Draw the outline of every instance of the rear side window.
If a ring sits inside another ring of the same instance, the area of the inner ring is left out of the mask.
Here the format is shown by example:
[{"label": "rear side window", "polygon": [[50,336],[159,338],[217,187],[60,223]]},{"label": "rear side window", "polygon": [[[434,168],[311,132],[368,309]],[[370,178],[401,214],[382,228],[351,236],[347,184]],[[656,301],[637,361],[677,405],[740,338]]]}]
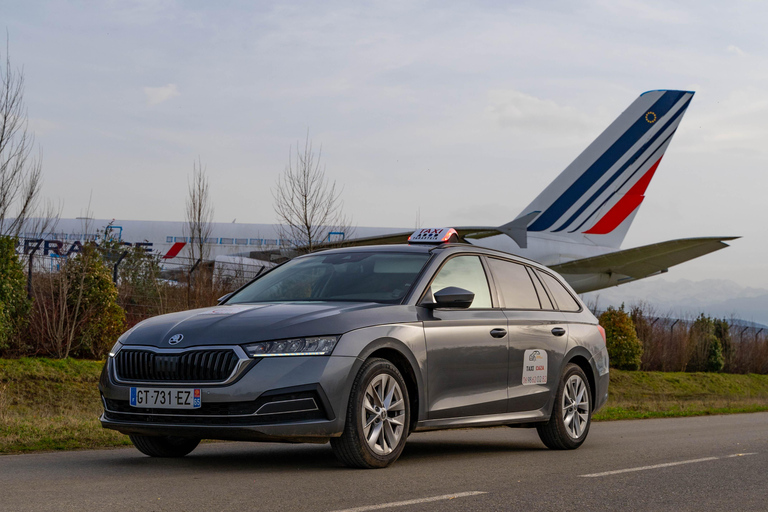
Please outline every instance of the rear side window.
[{"label": "rear side window", "polygon": [[494,258],[489,258],[488,261],[498,290],[505,308],[514,309],[540,309],[540,304],[533,283],[524,265]]},{"label": "rear side window", "polygon": [[473,292],[475,297],[469,309],[492,308],[489,286],[480,258],[476,256],[458,256],[447,261],[437,274],[432,283],[431,290],[433,294],[442,289],[450,286],[457,287]]},{"label": "rear side window", "polygon": [[576,312],[581,309],[580,305],[559,281],[550,275],[543,272],[537,272],[553,296],[559,310],[569,312]]},{"label": "rear side window", "polygon": [[555,308],[552,303],[545,289],[540,280],[536,275],[533,269],[528,268],[529,275],[530,275],[535,287],[543,310],[554,310]]}]

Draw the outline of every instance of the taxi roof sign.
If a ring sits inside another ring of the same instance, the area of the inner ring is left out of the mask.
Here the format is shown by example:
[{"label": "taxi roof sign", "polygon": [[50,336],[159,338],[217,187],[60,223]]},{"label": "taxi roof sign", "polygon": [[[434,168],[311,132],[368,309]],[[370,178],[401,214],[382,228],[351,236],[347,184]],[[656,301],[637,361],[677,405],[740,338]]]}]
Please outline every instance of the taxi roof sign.
[{"label": "taxi roof sign", "polygon": [[415,231],[408,239],[408,243],[431,243],[435,244],[446,243],[454,241],[458,241],[458,234],[456,230],[452,228],[424,228]]}]

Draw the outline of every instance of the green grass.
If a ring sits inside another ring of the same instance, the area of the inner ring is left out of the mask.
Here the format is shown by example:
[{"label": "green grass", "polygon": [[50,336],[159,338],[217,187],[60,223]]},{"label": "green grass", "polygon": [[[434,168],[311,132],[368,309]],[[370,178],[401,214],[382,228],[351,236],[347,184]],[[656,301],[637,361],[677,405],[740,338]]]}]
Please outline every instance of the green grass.
[{"label": "green grass", "polygon": [[129,445],[128,437],[114,431],[103,429],[98,420],[102,410],[97,385],[103,362],[76,360],[53,360],[41,358],[27,358],[16,360],[0,360],[0,453],[8,453],[97,448]]},{"label": "green grass", "polygon": [[[0,360],[0,454],[112,447],[130,445],[127,436],[101,428],[98,418],[102,411],[97,385],[103,362],[76,360],[53,360],[41,358],[27,358],[16,360]],[[768,375],[738,375],[690,373],[632,372],[612,370],[609,402],[595,417],[595,421],[705,415],[768,411]]]},{"label": "green grass", "polygon": [[768,375],[740,375],[705,373],[659,372],[634,372],[611,370],[611,378],[608,404],[594,416],[595,421],[668,417],[676,417],[768,411]]}]

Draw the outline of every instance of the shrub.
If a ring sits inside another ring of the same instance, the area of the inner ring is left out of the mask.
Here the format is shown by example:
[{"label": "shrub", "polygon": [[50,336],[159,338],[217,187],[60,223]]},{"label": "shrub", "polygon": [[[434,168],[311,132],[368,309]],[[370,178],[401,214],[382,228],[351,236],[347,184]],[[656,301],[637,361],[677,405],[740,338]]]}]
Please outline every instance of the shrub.
[{"label": "shrub", "polygon": [[117,290],[112,280],[111,270],[93,245],[86,245],[78,256],[69,260],[65,267],[64,274],[71,284],[67,296],[67,307],[83,320],[79,330],[79,342],[72,355],[76,357],[91,357],[100,358],[104,356],[125,329],[125,315],[123,309],[117,304]]},{"label": "shrub", "polygon": [[36,353],[45,353],[58,358],[76,357],[87,358],[102,358],[125,329],[125,317],[123,309],[117,304],[117,291],[112,281],[111,268],[93,244],[85,244],[79,254],[69,257],[63,264],[60,271],[40,272],[34,284],[35,301],[30,329],[31,337],[34,341]]},{"label": "shrub", "polygon": [[636,370],[640,368],[643,346],[637,335],[634,323],[625,310],[623,303],[620,309],[615,309],[611,307],[601,315],[599,320],[606,332],[606,342],[611,366],[618,369],[627,370]]},{"label": "shrub", "polygon": [[163,298],[164,285],[160,280],[161,270],[159,256],[149,253],[141,246],[126,247],[118,242],[107,240],[98,248],[112,267],[117,263],[117,282],[118,302],[125,312],[129,325],[133,325],[144,318],[163,313],[164,296]]},{"label": "shrub", "polygon": [[24,269],[16,254],[16,239],[8,236],[0,236],[0,351],[5,351],[17,344],[20,332],[27,321],[31,303],[27,296]]},{"label": "shrub", "polygon": [[714,333],[721,345],[724,365],[723,366],[723,370],[727,372],[733,372],[734,362],[734,353],[731,335],[730,334],[730,324],[724,319],[720,320],[714,320]]},{"label": "shrub", "polygon": [[[721,340],[716,335],[716,322],[711,318],[702,313],[694,322],[690,329],[690,348],[688,365],[686,366],[687,371],[693,371],[718,372],[722,370],[724,365],[723,346]],[[722,334],[722,327],[720,331]]]}]

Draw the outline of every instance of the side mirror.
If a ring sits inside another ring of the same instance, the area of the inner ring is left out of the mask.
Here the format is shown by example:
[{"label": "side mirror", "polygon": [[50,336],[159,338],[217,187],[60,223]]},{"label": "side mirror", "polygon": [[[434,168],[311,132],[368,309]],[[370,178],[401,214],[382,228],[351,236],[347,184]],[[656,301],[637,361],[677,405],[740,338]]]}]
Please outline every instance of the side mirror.
[{"label": "side mirror", "polygon": [[233,295],[234,292],[230,292],[217,299],[217,304],[221,304]]},{"label": "side mirror", "polygon": [[437,308],[456,308],[465,309],[470,307],[474,299],[475,294],[468,290],[456,287],[446,287],[433,294],[435,301],[434,303],[424,303],[421,305],[432,309]]}]

